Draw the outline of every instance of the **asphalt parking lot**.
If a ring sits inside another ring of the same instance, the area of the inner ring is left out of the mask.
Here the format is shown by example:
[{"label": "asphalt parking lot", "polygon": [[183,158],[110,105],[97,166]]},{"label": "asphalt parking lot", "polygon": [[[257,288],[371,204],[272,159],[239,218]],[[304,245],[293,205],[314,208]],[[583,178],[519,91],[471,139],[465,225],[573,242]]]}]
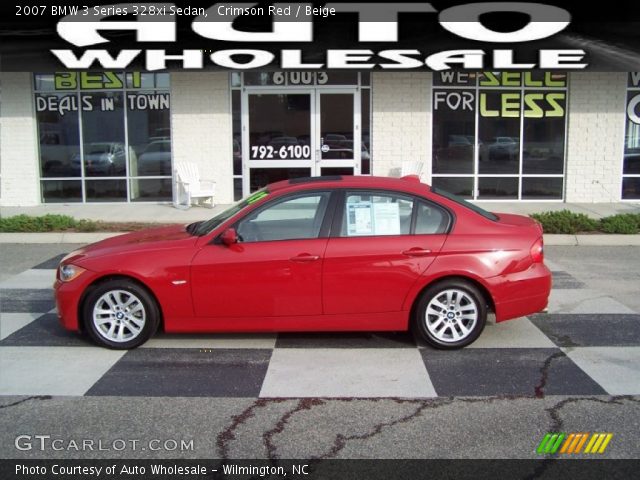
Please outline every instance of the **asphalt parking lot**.
[{"label": "asphalt parking lot", "polygon": [[[640,258],[636,247],[547,247],[547,262],[555,276],[549,312],[497,325],[490,323],[473,347],[455,352],[439,352],[418,343],[405,333],[158,336],[141,349],[120,353],[95,347],[82,337],[63,331],[57,324],[50,285],[57,260],[76,245],[2,245],[0,249],[0,458],[146,458],[151,456],[174,458],[537,458],[536,448],[547,432],[611,432],[613,436],[603,458],[640,458],[640,296]],[[193,449],[183,451],[137,449],[88,451],[42,449],[16,450],[15,437],[46,434],[60,439],[142,439],[193,439]]]}]

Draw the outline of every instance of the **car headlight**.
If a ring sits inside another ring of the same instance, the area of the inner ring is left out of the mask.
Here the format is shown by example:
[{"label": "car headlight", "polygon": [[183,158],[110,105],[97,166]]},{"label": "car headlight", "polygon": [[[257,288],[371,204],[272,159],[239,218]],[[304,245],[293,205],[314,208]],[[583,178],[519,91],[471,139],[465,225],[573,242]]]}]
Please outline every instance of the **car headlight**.
[{"label": "car headlight", "polygon": [[65,265],[61,265],[59,268],[59,279],[64,282],[68,282],[76,278],[86,271],[86,270],[80,267],[70,264]]}]

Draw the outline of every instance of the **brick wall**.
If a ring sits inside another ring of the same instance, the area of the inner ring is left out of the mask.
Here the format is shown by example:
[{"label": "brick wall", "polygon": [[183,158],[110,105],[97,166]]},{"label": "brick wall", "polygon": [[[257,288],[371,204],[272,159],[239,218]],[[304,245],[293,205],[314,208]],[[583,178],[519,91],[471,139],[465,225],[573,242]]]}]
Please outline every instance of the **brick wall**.
[{"label": "brick wall", "polygon": [[615,202],[620,201],[625,121],[627,73],[618,73],[581,72],[571,74],[569,88],[569,116],[567,142],[566,201],[595,203],[602,202]]},{"label": "brick wall", "polygon": [[173,162],[194,162],[198,165],[201,177],[215,180],[217,184],[216,204],[233,203],[232,148],[232,121],[230,107],[229,73],[224,72],[176,72],[171,74],[171,112]]},{"label": "brick wall", "polygon": [[2,99],[0,103],[0,193],[0,205],[7,206],[25,206],[36,205],[40,203],[38,144],[37,129],[33,107],[33,99],[32,86],[33,78],[31,73],[0,72],[0,82],[2,90]]},{"label": "brick wall", "polygon": [[373,104],[372,147],[373,174],[383,176],[399,176],[401,167],[403,161],[424,161],[423,173],[430,175],[431,169],[431,93],[432,77],[431,73],[377,72],[372,74],[372,100]]}]

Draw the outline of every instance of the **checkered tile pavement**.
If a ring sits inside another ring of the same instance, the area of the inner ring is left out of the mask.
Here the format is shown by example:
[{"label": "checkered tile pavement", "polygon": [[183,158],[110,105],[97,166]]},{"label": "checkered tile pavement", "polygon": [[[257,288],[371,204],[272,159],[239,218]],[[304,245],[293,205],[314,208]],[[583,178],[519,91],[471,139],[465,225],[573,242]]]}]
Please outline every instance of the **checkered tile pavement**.
[{"label": "checkered tile pavement", "polygon": [[94,346],[83,337],[63,330],[57,323],[51,286],[59,256],[0,283],[0,395],[140,396],[287,397],[378,397],[499,396],[640,394],[640,315],[605,294],[589,289],[574,277],[553,265],[554,285],[548,313],[498,324],[489,323],[479,340],[469,348],[453,352],[441,352],[417,343],[409,333],[372,333],[232,335],[158,335],[141,348],[126,352],[108,350]]}]

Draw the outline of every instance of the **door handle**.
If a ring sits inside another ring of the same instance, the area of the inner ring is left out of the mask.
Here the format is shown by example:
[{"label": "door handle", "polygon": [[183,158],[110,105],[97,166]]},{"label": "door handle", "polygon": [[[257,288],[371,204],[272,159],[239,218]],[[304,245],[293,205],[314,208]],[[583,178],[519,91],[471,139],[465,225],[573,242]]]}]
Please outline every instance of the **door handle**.
[{"label": "door handle", "polygon": [[430,255],[433,251],[429,249],[425,249],[417,247],[418,248],[413,248],[402,252],[403,255],[413,257],[421,257]]},{"label": "door handle", "polygon": [[305,254],[301,254],[299,255],[291,258],[290,260],[294,262],[303,263],[311,262],[316,261],[320,259],[320,256],[316,255]]}]

